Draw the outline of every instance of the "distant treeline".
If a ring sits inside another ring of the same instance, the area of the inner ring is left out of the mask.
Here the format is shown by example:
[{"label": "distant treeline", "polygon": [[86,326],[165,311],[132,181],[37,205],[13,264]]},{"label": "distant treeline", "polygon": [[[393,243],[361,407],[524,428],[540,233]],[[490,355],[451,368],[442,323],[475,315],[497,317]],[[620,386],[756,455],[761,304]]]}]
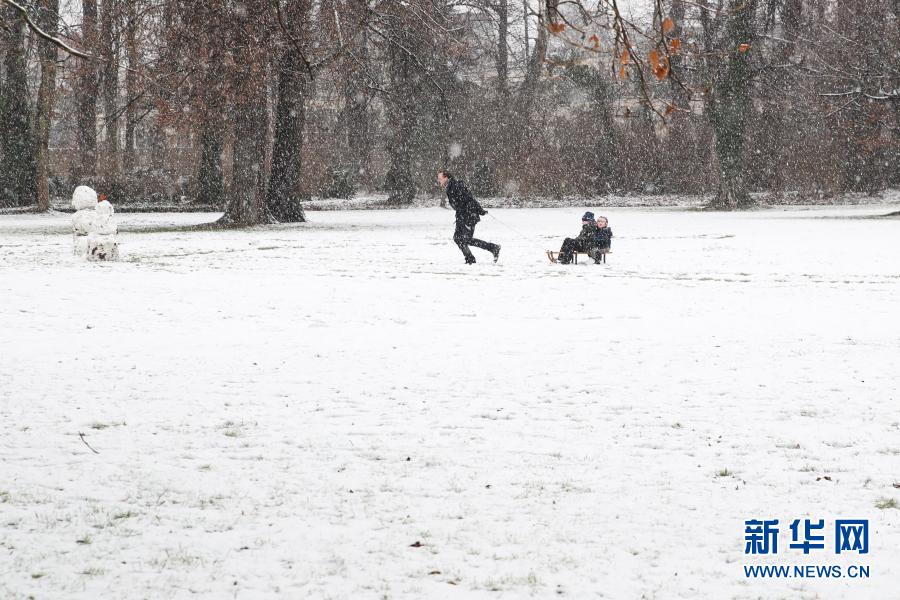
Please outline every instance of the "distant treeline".
[{"label": "distant treeline", "polygon": [[391,203],[404,206],[419,192],[436,192],[434,174],[441,167],[460,173],[478,195],[599,196],[610,193],[710,194],[710,207],[727,209],[751,206],[754,191],[826,196],[848,191],[875,191],[900,184],[900,4],[894,0],[647,0],[645,10],[623,16],[612,1],[506,0],[280,0],[88,0],[60,5],[59,0],[0,0],[0,206],[49,206],[49,198],[84,182],[117,200],[182,201],[223,207],[225,224],[303,220],[303,201],[311,197],[349,197],[361,190],[386,192]]}]

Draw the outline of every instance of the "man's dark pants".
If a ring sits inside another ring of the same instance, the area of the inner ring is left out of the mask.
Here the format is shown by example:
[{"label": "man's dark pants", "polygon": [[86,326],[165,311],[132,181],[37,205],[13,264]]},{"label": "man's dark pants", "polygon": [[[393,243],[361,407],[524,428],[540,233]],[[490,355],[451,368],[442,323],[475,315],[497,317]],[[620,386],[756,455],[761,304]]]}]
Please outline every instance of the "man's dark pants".
[{"label": "man's dark pants", "polygon": [[467,263],[475,262],[475,259],[468,246],[473,246],[494,253],[498,247],[497,245],[474,238],[474,234],[475,224],[468,225],[463,220],[457,220],[453,239],[464,255]]}]

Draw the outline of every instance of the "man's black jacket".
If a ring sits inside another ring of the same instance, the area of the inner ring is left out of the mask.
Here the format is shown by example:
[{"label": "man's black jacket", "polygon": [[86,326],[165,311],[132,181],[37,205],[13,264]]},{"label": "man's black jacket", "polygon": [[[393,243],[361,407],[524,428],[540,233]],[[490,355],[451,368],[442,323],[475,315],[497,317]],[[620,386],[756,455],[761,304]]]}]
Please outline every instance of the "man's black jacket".
[{"label": "man's black jacket", "polygon": [[470,226],[475,225],[480,220],[480,216],[487,214],[468,189],[463,181],[454,178],[450,178],[446,187],[446,191],[450,206],[456,211],[456,220]]}]

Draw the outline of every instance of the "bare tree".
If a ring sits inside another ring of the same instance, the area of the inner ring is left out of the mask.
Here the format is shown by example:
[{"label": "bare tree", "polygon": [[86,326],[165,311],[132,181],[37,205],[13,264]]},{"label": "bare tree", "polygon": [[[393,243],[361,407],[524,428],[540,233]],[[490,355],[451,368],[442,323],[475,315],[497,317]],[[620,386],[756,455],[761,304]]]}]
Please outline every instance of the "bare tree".
[{"label": "bare tree", "polygon": [[230,82],[229,75],[234,66],[234,56],[229,46],[220,42],[229,34],[226,18],[228,9],[225,0],[170,0],[156,19],[159,29],[156,52],[160,57],[150,68],[152,86],[148,91],[157,107],[157,119],[186,131],[196,131],[200,146],[200,155],[196,170],[196,200],[203,204],[220,207],[225,203],[225,168],[223,154],[230,121],[228,114]]},{"label": "bare tree", "polygon": [[2,163],[0,167],[0,203],[7,206],[26,206],[32,204],[36,197],[35,170],[29,100],[30,96],[27,84],[25,34],[27,27],[25,15],[18,8],[10,6],[0,6],[0,10],[5,12],[3,26],[0,31],[4,55],[3,59],[5,75],[0,92],[0,145],[2,149]]},{"label": "bare tree", "polygon": [[224,214],[218,223],[230,226],[245,226],[272,222],[273,218],[267,210],[265,200],[266,172],[265,168],[267,116],[268,74],[271,59],[266,51],[267,33],[272,24],[269,18],[268,2],[264,0],[248,0],[228,8],[225,17],[227,38],[230,51],[226,59],[226,75],[230,88],[229,98],[235,138],[232,163],[233,179]]},{"label": "bare tree", "polygon": [[[651,189],[712,194],[711,208],[730,209],[750,206],[757,192],[835,193],[850,190],[872,192],[900,183],[900,69],[892,57],[900,40],[897,0],[646,0],[646,12],[624,12],[619,0],[294,0],[81,0],[81,26],[69,30],[48,17],[58,0],[0,0],[0,204],[49,206],[49,177],[90,180],[124,200],[180,191],[204,203],[227,207],[224,226],[304,220],[303,200],[312,193],[346,197],[358,186],[385,189],[394,204],[408,204],[418,190],[434,191],[433,170],[450,165],[482,195],[519,189],[521,194],[590,194]],[[62,140],[72,130],[79,156],[67,157],[72,170],[51,168],[60,162],[48,144],[51,131]],[[139,138],[149,145],[149,154],[137,153]],[[58,62],[56,53],[79,57]]]},{"label": "bare tree", "polygon": [[415,43],[416,39],[406,27],[400,24],[390,36],[391,42],[388,47],[388,54],[390,91],[388,97],[391,119],[391,136],[388,145],[390,164],[385,184],[390,193],[388,202],[394,204],[407,204],[411,202],[416,192],[412,174],[412,148],[416,114],[415,110],[416,96],[416,79],[421,75],[415,57]]},{"label": "bare tree", "polygon": [[127,69],[125,73],[125,92],[126,96],[125,113],[125,138],[123,152],[123,167],[126,174],[130,174],[135,166],[135,136],[138,123],[138,106],[137,101],[140,95],[138,87],[138,71],[140,67],[138,43],[138,33],[140,26],[140,19],[139,10],[142,3],[138,0],[132,0],[124,6],[124,25],[125,51],[127,63]]},{"label": "bare tree", "polygon": [[[364,28],[359,35],[343,41],[348,46],[339,66],[343,101],[341,109],[341,142],[337,168],[341,170],[339,176],[344,178],[343,182],[332,182],[348,188],[361,178],[369,176],[370,160],[373,149],[375,128],[372,123],[372,115],[370,107],[376,93],[369,70],[371,69],[369,32]],[[339,192],[346,194],[352,190],[344,189]]]},{"label": "bare tree", "polygon": [[119,88],[119,64],[120,50],[119,35],[120,9],[119,0],[101,0],[99,44],[102,61],[100,85],[103,110],[103,120],[105,132],[102,162],[102,171],[104,176],[109,179],[116,177],[119,172],[119,121],[120,113],[118,108]]},{"label": "bare tree", "polygon": [[[49,137],[55,96],[56,78],[56,66],[58,46],[50,40],[41,39],[38,44],[41,76],[37,97],[35,121],[35,151],[36,203],[39,211],[48,211],[50,206],[49,187]],[[59,14],[59,0],[40,0],[38,18],[42,30],[54,37],[58,32]]]},{"label": "bare tree", "polygon": [[301,156],[306,110],[306,97],[315,74],[307,56],[312,3],[308,0],[287,3],[283,15],[279,6],[279,18],[282,28],[282,34],[286,38],[277,61],[277,101],[272,163],[272,174],[267,196],[267,206],[275,218],[283,222],[303,222],[305,218],[300,202],[299,191],[301,175]]},{"label": "bare tree", "polygon": [[354,3],[343,0],[326,0],[320,3],[304,0],[285,3],[283,10],[279,1],[275,4],[279,25],[277,76],[277,96],[275,130],[272,153],[272,171],[267,197],[267,206],[272,215],[281,222],[296,222],[305,220],[300,200],[303,140],[306,116],[306,105],[315,79],[320,72],[345,55],[351,47],[354,39],[363,30],[367,17],[367,12]]},{"label": "bare tree", "polygon": [[[76,178],[80,180],[93,177],[96,172],[97,121],[98,73],[98,62],[92,59],[78,58],[76,94],[77,111],[76,117],[76,144],[79,154],[76,170]],[[95,49],[97,42],[97,0],[82,0],[82,13],[81,36],[82,45],[86,48]]]},{"label": "bare tree", "polygon": [[753,205],[743,177],[745,167],[743,160],[744,137],[752,106],[753,65],[751,59],[756,36],[756,16],[757,0],[729,0],[728,9],[725,16],[724,35],[717,50],[722,53],[722,65],[715,79],[712,91],[710,117],[715,132],[716,153],[719,164],[719,188],[714,199],[707,205],[711,208],[726,209],[745,208]]}]

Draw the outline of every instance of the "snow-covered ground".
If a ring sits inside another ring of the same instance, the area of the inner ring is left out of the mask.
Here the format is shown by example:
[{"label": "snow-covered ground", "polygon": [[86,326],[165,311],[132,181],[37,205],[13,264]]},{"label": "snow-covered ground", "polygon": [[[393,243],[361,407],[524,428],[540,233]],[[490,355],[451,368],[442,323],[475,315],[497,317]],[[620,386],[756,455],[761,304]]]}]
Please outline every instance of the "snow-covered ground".
[{"label": "snow-covered ground", "polygon": [[[900,511],[890,505],[900,500],[900,314],[900,220],[860,218],[898,209],[892,205],[727,214],[633,209],[594,210],[608,216],[616,236],[608,265],[551,266],[543,253],[578,231],[581,209],[491,210],[476,234],[503,245],[500,263],[466,266],[451,241],[452,213],[438,209],[310,213],[312,224],[233,231],[186,231],[182,226],[213,220],[209,214],[119,216],[122,263],[86,263],[71,256],[70,216],[0,216],[0,598],[588,598],[900,598]],[[745,565],[869,565],[870,579],[747,579]],[[870,554],[834,554],[831,524],[842,517],[870,519]],[[745,519],[780,519],[779,554],[773,557],[745,557]],[[788,548],[792,518],[826,519],[826,549],[804,554]]]}]

